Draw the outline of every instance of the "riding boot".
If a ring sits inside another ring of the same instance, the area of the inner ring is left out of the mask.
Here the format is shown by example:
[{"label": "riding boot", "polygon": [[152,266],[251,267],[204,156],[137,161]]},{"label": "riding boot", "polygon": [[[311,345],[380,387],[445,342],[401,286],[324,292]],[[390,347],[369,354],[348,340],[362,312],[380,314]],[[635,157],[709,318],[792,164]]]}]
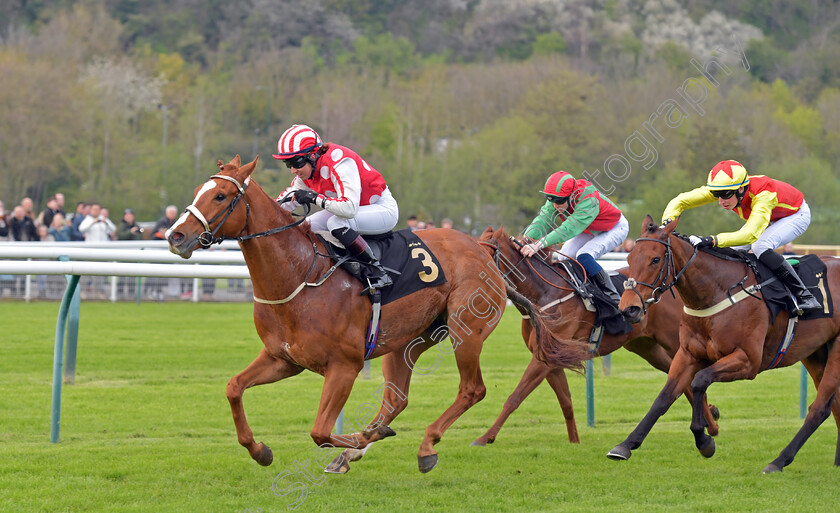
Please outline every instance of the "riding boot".
[{"label": "riding boot", "polygon": [[369,272],[367,276],[367,287],[362,291],[362,295],[370,294],[373,290],[383,288],[393,284],[392,280],[380,262],[375,256],[367,243],[361,235],[353,229],[347,227],[336,229],[331,231],[332,235],[341,242],[351,255],[368,266]]},{"label": "riding boot", "polygon": [[765,251],[759,258],[762,262],[766,264],[794,296],[797,310],[802,314],[810,311],[822,309],[822,306],[809,290],[803,283],[790,264],[784,257],[773,251]]},{"label": "riding boot", "polygon": [[606,270],[602,270],[591,276],[592,279],[595,283],[609,298],[615,305],[617,307],[620,301],[620,295],[615,288]]}]

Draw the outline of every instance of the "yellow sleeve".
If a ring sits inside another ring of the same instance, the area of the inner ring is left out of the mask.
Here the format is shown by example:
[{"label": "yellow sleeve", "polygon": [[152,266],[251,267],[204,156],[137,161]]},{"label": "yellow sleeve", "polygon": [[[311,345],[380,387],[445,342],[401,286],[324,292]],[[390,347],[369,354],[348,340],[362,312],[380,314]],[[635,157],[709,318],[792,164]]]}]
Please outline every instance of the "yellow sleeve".
[{"label": "yellow sleeve", "polygon": [[752,200],[751,211],[749,217],[743,227],[735,232],[722,233],[717,235],[717,246],[722,247],[749,245],[756,241],[770,223],[772,211],[778,204],[776,192],[763,191],[757,195]]},{"label": "yellow sleeve", "polygon": [[700,187],[690,191],[682,193],[677,196],[668,203],[662,217],[662,223],[669,219],[673,220],[677,217],[685,210],[707,204],[716,201],[714,197],[708,189],[704,187]]}]

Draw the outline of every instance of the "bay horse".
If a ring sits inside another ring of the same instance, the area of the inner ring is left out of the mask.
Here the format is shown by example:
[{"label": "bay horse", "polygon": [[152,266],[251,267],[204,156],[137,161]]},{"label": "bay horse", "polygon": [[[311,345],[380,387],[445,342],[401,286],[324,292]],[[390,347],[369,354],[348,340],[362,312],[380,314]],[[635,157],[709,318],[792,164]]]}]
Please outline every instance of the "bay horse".
[{"label": "bay horse", "polygon": [[[587,343],[597,314],[588,310],[579,294],[575,293],[568,273],[562,266],[548,262],[538,253],[528,260],[519,253],[520,243],[506,233],[503,226],[498,230],[488,227],[478,240],[488,251],[511,286],[542,310],[545,324],[555,337]],[[649,308],[648,314],[641,322],[634,324],[631,332],[624,334],[604,334],[596,352],[589,357],[607,355],[622,347],[639,355],[658,370],[667,373],[674,355],[679,347],[679,321],[683,304],[678,295],[666,294],[658,304]],[[565,418],[569,442],[580,443],[575,420],[568,383],[563,369],[550,367],[540,359],[531,323],[522,317],[522,337],[533,355],[518,385],[505,402],[497,420],[485,433],[471,444],[481,446],[494,442],[504,422],[543,380],[548,382],[558,399]],[[717,408],[704,404],[704,413],[709,424],[708,431],[713,437],[719,432],[716,419],[719,415]],[[691,405],[692,399],[691,388],[686,387],[683,392]],[[618,271],[627,276],[627,267]]]},{"label": "bay horse", "polygon": [[[239,442],[256,462],[267,467],[274,458],[269,446],[256,442],[247,422],[241,398],[246,388],[286,379],[307,369],[325,377],[321,398],[311,436],[315,443],[323,448],[365,449],[373,442],[395,434],[388,424],[406,407],[411,375],[419,354],[449,337],[453,343],[444,352],[454,354],[461,380],[455,402],[427,428],[418,452],[419,471],[428,473],[439,461],[434,446],[453,422],[486,395],[478,360],[484,341],[496,327],[506,303],[505,284],[487,253],[471,237],[451,229],[417,233],[439,261],[440,270],[424,249],[413,256],[422,261],[426,273],[443,272],[448,280],[382,306],[379,338],[370,358],[383,357],[383,394],[379,413],[360,422],[368,423],[363,432],[346,435],[330,433],[364,364],[366,332],[372,313],[371,299],[361,296],[362,283],[334,263],[310,229],[270,197],[251,177],[259,158],[243,166],[238,155],[227,164],[218,161],[219,172],[196,189],[194,201],[166,233],[170,251],[186,259],[196,250],[227,238],[238,240],[253,283],[255,327],[264,347],[248,367],[229,381],[226,389]],[[535,310],[539,345],[560,345],[566,354],[556,358],[557,350],[546,357],[552,364],[567,368],[579,368],[586,349],[570,342],[551,340]]]},{"label": "bay horse", "polygon": [[[780,348],[789,318],[789,313],[780,312],[773,323],[768,307],[754,294],[741,293],[742,301],[732,303],[732,291],[737,285],[748,290],[757,280],[745,263],[725,260],[706,252],[700,252],[685,238],[673,232],[679,219],[658,227],[649,215],[642,223],[641,236],[628,256],[630,275],[619,305],[627,318],[637,320],[643,317],[647,305],[673,286],[678,290],[689,311],[684,311],[680,325],[680,347],[674,358],[664,387],[643,419],[627,438],[606,454],[610,459],[627,460],[641,444],[656,422],[668,409],[680,391],[689,385],[694,393],[693,412],[690,428],[695,438],[695,445],[703,456],[710,457],[715,453],[715,442],[703,432],[705,423],[699,400],[712,383],[754,378],[759,373],[774,367],[784,367],[802,361],[816,385],[817,393],[800,430],[776,458],[763,469],[764,473],[778,472],[791,463],[806,440],[833,411],[839,429],[834,465],[840,465],[840,405],[834,400],[840,384],[840,319],[837,315],[800,321],[793,340],[785,351]],[[825,276],[835,306],[840,299],[840,259],[822,257],[828,269]]]}]

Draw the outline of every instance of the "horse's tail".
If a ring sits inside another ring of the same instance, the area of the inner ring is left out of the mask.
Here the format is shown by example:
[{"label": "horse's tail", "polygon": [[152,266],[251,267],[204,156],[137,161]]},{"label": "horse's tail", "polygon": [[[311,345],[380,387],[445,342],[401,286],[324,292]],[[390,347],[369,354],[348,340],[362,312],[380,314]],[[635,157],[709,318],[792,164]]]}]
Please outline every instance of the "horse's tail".
[{"label": "horse's tail", "polygon": [[588,347],[581,342],[569,339],[555,339],[544,322],[540,313],[530,300],[506,283],[506,289],[507,297],[518,307],[527,314],[534,329],[537,345],[534,353],[537,358],[551,367],[565,368],[579,371],[583,370],[582,362],[591,358]]}]

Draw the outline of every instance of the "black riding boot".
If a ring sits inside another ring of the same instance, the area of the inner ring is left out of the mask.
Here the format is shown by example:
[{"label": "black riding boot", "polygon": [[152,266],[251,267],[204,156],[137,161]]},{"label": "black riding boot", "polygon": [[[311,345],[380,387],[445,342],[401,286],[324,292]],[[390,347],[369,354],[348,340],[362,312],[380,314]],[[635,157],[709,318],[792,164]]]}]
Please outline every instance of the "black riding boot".
[{"label": "black riding boot", "polygon": [[820,303],[803,283],[790,264],[786,259],[774,251],[767,250],[758,259],[765,263],[790,291],[794,296],[797,308],[801,314],[814,310],[819,310],[823,308]]},{"label": "black riding boot", "polygon": [[394,284],[391,279],[362,236],[352,229],[350,227],[332,230],[332,235],[341,242],[351,255],[368,266],[367,281],[366,288],[363,290],[362,295],[370,294],[374,289],[380,289]]},{"label": "black riding boot", "polygon": [[610,299],[615,305],[617,307],[620,301],[620,295],[615,288],[606,270],[601,269],[597,274],[590,276],[595,283]]}]

